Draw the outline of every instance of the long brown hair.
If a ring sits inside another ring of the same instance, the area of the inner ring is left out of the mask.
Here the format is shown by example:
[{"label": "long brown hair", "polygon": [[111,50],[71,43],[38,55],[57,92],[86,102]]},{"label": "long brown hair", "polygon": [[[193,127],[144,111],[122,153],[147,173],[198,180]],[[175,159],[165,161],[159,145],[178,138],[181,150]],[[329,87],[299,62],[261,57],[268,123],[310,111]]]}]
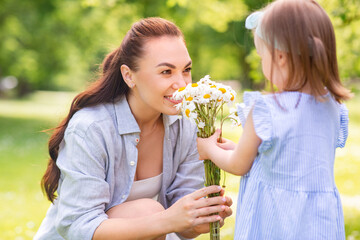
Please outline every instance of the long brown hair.
[{"label": "long brown hair", "polygon": [[41,186],[48,198],[52,203],[56,197],[55,193],[57,189],[60,176],[60,170],[56,164],[59,150],[59,146],[63,139],[65,131],[72,116],[78,111],[83,108],[96,105],[101,103],[112,102],[128,93],[129,89],[123,79],[120,69],[121,65],[125,64],[134,71],[138,69],[137,60],[143,56],[143,47],[146,40],[154,37],[169,36],[180,37],[184,39],[182,33],[174,23],[161,18],[146,18],[134,23],[125,36],[120,46],[106,56],[102,64],[102,70],[99,78],[84,91],[77,95],[73,100],[68,114],[54,130],[48,142],[49,155],[50,155],[47,168],[41,182]]},{"label": "long brown hair", "polygon": [[[288,78],[284,88],[285,91],[300,91],[308,82],[311,89],[311,94],[317,97],[322,96],[324,86],[339,103],[352,97],[352,93],[342,85],[339,75],[336,51],[336,44],[334,30],[330,19],[323,8],[315,0],[279,0],[272,3],[265,8],[264,16],[261,23],[261,28],[269,43],[266,45],[269,49],[273,59],[275,59],[275,45],[287,51],[289,72]],[[274,88],[270,80],[272,89]]]}]

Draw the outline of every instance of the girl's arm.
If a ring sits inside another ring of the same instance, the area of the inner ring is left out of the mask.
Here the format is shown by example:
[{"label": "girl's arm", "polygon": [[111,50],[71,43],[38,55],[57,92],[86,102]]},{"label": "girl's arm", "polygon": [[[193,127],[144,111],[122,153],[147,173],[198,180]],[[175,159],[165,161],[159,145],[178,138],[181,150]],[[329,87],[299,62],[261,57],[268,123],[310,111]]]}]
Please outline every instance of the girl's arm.
[{"label": "girl's arm", "polygon": [[198,138],[197,142],[198,144],[198,149],[201,160],[209,159],[222,169],[230,173],[237,175],[245,175],[249,171],[256,156],[258,152],[258,148],[261,143],[261,140],[256,134],[253,122],[252,109],[248,116],[248,118],[244,127],[243,133],[239,140],[239,141],[234,150],[225,150],[220,147],[217,142],[220,132],[216,131],[214,135],[206,139]]}]

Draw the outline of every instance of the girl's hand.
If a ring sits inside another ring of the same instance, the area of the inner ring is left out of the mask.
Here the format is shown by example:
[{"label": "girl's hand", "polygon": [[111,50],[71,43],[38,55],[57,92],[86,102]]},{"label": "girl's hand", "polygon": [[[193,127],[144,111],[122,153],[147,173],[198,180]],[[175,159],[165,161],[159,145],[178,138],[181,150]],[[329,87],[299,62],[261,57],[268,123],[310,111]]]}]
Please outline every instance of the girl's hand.
[{"label": "girl's hand", "polygon": [[[201,233],[209,232],[208,223],[219,221],[223,224],[223,218],[231,215],[231,210],[228,206],[232,204],[231,198],[226,198],[222,196],[209,198],[205,198],[208,194],[220,192],[221,194],[221,186],[210,186],[198,190],[181,198],[178,201],[165,211],[169,220],[169,225],[174,227],[173,232],[182,232],[185,237],[192,237]],[[214,213],[221,213],[221,215],[209,215]]]},{"label": "girl's hand", "polygon": [[218,147],[218,140],[220,135],[220,131],[218,128],[213,135],[208,138],[197,138],[197,147],[199,155],[199,158],[200,160],[209,159],[209,150],[211,150]]},{"label": "girl's hand", "polygon": [[225,150],[234,150],[236,146],[236,145],[237,144],[232,141],[228,139],[222,137],[221,140],[223,142],[218,142],[217,145],[221,148]]}]

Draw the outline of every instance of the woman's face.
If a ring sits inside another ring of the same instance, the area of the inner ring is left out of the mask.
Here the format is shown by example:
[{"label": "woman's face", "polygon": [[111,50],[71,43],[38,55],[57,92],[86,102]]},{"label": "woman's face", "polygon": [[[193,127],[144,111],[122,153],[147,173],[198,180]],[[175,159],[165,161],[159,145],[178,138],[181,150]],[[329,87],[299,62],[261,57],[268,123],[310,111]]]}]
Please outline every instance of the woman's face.
[{"label": "woman's face", "polygon": [[132,71],[132,80],[135,85],[131,90],[130,94],[134,95],[138,104],[142,104],[147,110],[172,115],[179,114],[174,105],[180,102],[173,99],[172,98],[173,93],[178,89],[185,86],[191,82],[191,70],[192,62],[182,37],[164,36],[163,37],[151,38],[144,43],[144,54],[138,61],[138,71]]}]

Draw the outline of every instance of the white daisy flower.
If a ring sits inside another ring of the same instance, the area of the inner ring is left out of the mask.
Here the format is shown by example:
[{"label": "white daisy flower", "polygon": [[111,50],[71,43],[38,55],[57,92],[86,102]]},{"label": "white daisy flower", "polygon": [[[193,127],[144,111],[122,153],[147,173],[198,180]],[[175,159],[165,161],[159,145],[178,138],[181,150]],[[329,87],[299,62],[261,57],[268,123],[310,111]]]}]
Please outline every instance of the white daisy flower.
[{"label": "white daisy flower", "polygon": [[202,128],[201,129],[205,127],[205,123],[203,121],[199,121],[198,125],[197,123],[198,128]]}]

